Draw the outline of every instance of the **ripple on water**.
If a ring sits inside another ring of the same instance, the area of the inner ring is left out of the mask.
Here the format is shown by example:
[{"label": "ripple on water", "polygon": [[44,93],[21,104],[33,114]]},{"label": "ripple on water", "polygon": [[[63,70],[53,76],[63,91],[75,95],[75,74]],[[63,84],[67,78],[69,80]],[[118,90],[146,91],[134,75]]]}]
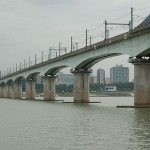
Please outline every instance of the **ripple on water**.
[{"label": "ripple on water", "polygon": [[[129,149],[134,150],[142,150],[140,149],[148,150],[150,146],[150,117],[149,119],[150,113],[149,109],[138,109],[130,108],[122,109],[114,107],[117,105],[127,104],[128,105],[133,104],[133,98],[101,98],[102,103],[78,104],[70,103],[72,104],[57,102],[52,103],[46,102],[39,102],[4,99],[0,99],[0,120],[1,118],[0,127],[0,149],[5,150],[49,150],[49,149],[56,150],[100,150],[98,149],[107,150],[125,150]],[[93,100],[99,101],[99,99],[94,98]],[[66,99],[67,102],[70,99]],[[70,100],[72,101],[72,97]]]}]

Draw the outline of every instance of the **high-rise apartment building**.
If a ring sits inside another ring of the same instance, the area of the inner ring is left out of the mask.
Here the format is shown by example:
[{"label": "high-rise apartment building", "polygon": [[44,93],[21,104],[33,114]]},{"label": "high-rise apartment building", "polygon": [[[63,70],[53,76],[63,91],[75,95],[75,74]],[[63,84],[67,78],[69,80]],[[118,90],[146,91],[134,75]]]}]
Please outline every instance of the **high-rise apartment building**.
[{"label": "high-rise apartment building", "polygon": [[97,83],[100,84],[105,84],[105,70],[101,68],[97,70]]},{"label": "high-rise apartment building", "polygon": [[129,82],[129,68],[127,67],[123,67],[123,65],[117,65],[114,67],[110,68],[110,83],[120,83],[118,82],[124,83]]}]

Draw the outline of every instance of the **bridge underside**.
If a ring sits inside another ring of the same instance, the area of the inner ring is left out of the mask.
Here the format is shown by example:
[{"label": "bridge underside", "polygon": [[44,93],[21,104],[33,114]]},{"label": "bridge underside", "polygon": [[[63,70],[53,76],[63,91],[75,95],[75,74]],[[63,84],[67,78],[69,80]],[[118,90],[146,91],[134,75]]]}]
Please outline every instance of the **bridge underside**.
[{"label": "bridge underside", "polygon": [[45,76],[49,75],[54,76],[61,70],[69,66],[57,66],[59,67],[55,67],[48,70],[45,74]]},{"label": "bridge underside", "polygon": [[123,55],[119,53],[115,53],[113,54],[107,54],[100,56],[90,58],[84,61],[74,68],[77,70],[80,69],[84,69],[85,70],[89,69],[97,63],[105,59],[110,58],[116,56]]},{"label": "bridge underside", "polygon": [[146,57],[150,57],[150,48],[146,50],[136,56],[138,58],[142,58],[143,56]]}]

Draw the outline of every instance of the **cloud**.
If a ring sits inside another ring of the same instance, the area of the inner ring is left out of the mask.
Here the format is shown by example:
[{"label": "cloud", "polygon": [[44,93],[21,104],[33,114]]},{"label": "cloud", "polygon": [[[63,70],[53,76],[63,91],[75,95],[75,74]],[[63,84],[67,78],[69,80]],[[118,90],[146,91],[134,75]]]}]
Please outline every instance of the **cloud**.
[{"label": "cloud", "polygon": [[31,4],[37,7],[44,7],[45,9],[48,8],[52,9],[55,8],[66,7],[70,7],[74,5],[79,1],[77,0],[64,0],[66,1],[60,0],[27,0],[29,4]]}]

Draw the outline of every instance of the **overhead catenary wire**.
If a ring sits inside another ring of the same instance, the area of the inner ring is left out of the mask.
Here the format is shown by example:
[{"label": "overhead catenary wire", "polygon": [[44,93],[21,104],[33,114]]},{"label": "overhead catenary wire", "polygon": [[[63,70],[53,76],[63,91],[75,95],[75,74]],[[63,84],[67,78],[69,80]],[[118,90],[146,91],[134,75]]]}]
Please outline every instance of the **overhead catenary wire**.
[{"label": "overhead catenary wire", "polygon": [[79,38],[87,34],[85,33],[75,36],[73,36],[74,39]]},{"label": "overhead catenary wire", "polygon": [[[98,26],[92,29],[89,29],[86,31],[90,32],[94,31],[102,27],[103,27],[104,23],[103,23]],[[127,16],[131,13],[130,12],[120,17],[114,19],[110,21],[110,22],[118,20]],[[75,36],[73,36],[74,39],[82,37],[87,34],[85,33]]]},{"label": "overhead catenary wire", "polygon": [[[88,34],[92,35],[91,34],[91,32],[96,30],[102,27],[103,27],[104,23],[101,24],[95,28],[91,29],[89,29],[87,30]],[[120,17],[114,19],[109,22],[111,22],[117,20],[118,20],[127,16],[131,13],[130,12]],[[79,38],[83,37],[87,34],[86,33],[82,33],[84,34],[81,34],[77,36],[73,36],[73,40],[74,38],[75,40]],[[83,42],[79,42],[77,43],[81,43]],[[95,37],[96,37],[96,36],[95,35]],[[93,37],[92,36],[92,38],[93,38]]]},{"label": "overhead catenary wire", "polygon": [[130,12],[122,16],[117,18],[110,21],[108,22],[112,22],[118,20],[119,20],[131,14],[130,13]]},{"label": "overhead catenary wire", "polygon": [[89,31],[91,32],[100,28],[103,27],[104,23],[103,23],[98,26],[92,29],[88,30]]},{"label": "overhead catenary wire", "polygon": [[135,11],[139,11],[143,10],[150,9],[150,5],[149,7],[141,8],[136,8]]}]

